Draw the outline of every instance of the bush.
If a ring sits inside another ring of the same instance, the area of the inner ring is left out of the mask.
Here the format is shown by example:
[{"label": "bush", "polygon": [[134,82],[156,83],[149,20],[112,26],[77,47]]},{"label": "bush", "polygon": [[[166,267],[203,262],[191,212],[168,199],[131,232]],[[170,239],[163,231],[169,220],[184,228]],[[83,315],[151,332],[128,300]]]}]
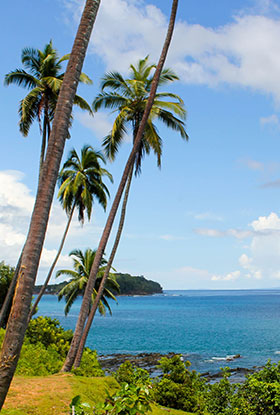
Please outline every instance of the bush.
[{"label": "bush", "polygon": [[35,344],[40,343],[46,347],[44,348],[52,349],[58,353],[62,357],[66,357],[67,353],[69,349],[73,334],[72,330],[65,330],[60,326],[60,322],[56,319],[53,319],[49,317],[44,317],[40,316],[31,320],[28,326],[25,337],[27,341],[31,344]]},{"label": "bush", "polygon": [[107,391],[107,397],[104,403],[97,404],[95,408],[91,408],[89,404],[81,402],[80,396],[76,396],[72,401],[70,405],[71,410],[70,414],[81,415],[142,415],[151,410],[150,403],[151,400],[149,387],[141,385],[130,385],[124,382],[118,391],[111,395]]},{"label": "bush", "polygon": [[204,382],[200,379],[198,374],[194,371],[190,372],[187,368],[191,364],[188,362],[183,362],[180,355],[176,355],[170,358],[164,357],[159,361],[159,367],[163,373],[162,379],[158,379],[154,386],[154,395],[155,401],[161,405],[177,409],[181,409],[185,411],[189,411],[198,413],[204,407],[202,396],[202,392],[204,388]]},{"label": "bush", "polygon": [[132,384],[137,385],[135,384],[140,384],[147,385],[151,383],[151,380],[148,371],[137,367],[134,365],[129,361],[125,361],[124,363],[120,365],[119,369],[115,372],[115,377],[118,383],[122,384],[123,383]]},{"label": "bush", "polygon": [[234,385],[229,383],[227,371],[223,378],[220,382],[208,386],[205,397],[209,414],[214,415],[273,415],[280,414],[280,362],[278,365],[268,362],[262,370],[254,374],[247,376],[246,381],[242,384],[238,384]]},{"label": "bush", "polygon": [[20,358],[18,362],[17,367],[16,373],[19,375],[32,376],[45,376],[49,374],[53,374],[59,372],[62,366],[63,362],[58,353],[54,350],[50,348],[45,348],[43,344],[37,343],[36,345],[32,344],[27,344],[25,343],[22,348]]},{"label": "bush", "polygon": [[91,349],[87,348],[85,348],[82,358],[80,366],[78,368],[72,369],[72,373],[73,373],[78,376],[84,376],[91,377],[104,376],[104,373],[98,361],[96,351],[92,351]]},{"label": "bush", "polygon": [[231,407],[233,395],[237,386],[238,385],[231,384],[229,380],[230,373],[228,371],[228,367],[223,369],[223,378],[219,382],[212,384],[208,384],[208,389],[205,395],[206,397],[206,407],[210,414],[220,415],[221,414],[225,414]]}]

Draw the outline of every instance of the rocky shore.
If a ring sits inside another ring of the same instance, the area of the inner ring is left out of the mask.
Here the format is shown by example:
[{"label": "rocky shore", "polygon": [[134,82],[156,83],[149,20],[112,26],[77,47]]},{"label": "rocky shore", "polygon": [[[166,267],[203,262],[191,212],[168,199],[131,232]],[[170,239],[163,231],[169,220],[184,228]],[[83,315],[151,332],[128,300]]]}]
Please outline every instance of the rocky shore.
[{"label": "rocky shore", "polygon": [[[152,377],[158,376],[161,374],[157,366],[160,359],[165,356],[167,357],[171,357],[175,355],[175,353],[162,354],[160,353],[142,353],[134,355],[135,354],[123,354],[119,354],[105,355],[99,355],[99,361],[103,370],[108,374],[114,372],[118,369],[121,364],[128,360],[136,366],[148,371]],[[240,367],[229,369],[229,371],[231,374],[231,380],[234,382],[239,382],[245,379],[245,375],[252,373],[260,369],[259,367],[255,367],[251,369]],[[218,381],[222,376],[222,371],[218,371],[217,373],[212,373],[208,372],[202,373],[200,375],[208,381],[213,382]],[[243,357],[239,354],[232,356],[228,357],[227,361],[232,361]],[[188,360],[187,358],[184,360]]]}]

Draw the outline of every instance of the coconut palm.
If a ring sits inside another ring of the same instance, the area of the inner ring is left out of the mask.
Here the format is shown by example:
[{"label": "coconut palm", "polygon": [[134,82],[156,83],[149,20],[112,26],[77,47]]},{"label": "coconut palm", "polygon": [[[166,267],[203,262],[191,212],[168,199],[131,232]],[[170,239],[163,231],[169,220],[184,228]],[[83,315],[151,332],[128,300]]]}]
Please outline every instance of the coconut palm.
[{"label": "coconut palm", "polygon": [[102,154],[96,151],[89,145],[85,145],[82,149],[80,158],[75,149],[71,150],[68,158],[64,164],[59,174],[58,183],[60,186],[58,196],[63,208],[68,216],[68,220],[66,226],[58,251],[47,275],[46,279],[30,312],[29,319],[34,314],[40,300],[43,295],[50,280],[54,269],[61,253],[73,216],[75,210],[78,210],[78,219],[82,225],[85,219],[85,212],[89,221],[91,219],[92,207],[95,199],[105,210],[107,205],[107,196],[109,196],[109,191],[103,181],[103,177],[108,177],[112,182],[112,176],[107,170],[101,167],[101,162],[105,164],[105,160]]},{"label": "coconut palm", "polygon": [[90,305],[91,293],[94,286],[100,263],[109,238],[118,208],[131,168],[134,164],[135,158],[141,143],[142,137],[149,117],[156,93],[160,77],[167,55],[174,29],[178,5],[178,0],[173,0],[167,33],[151,85],[150,92],[144,112],[143,116],[140,122],[137,134],[135,138],[132,150],[128,158],[114,199],[100,240],[90,274],[87,286],[84,293],[83,300],[72,341],[64,364],[62,370],[64,372],[70,371],[73,365],[76,356],[86,320],[88,316],[88,312]]},{"label": "coconut palm", "polygon": [[[129,126],[132,130],[133,136],[133,142],[136,137],[140,122],[142,118],[149,94],[155,65],[148,63],[148,55],[145,59],[139,60],[136,66],[130,65],[130,76],[125,79],[119,72],[112,72],[105,75],[101,83],[101,92],[96,98],[93,103],[93,109],[96,111],[103,107],[113,109],[117,114],[110,134],[104,139],[103,143],[107,156],[112,160],[114,160],[119,147],[128,131]],[[99,296],[102,296],[102,290],[105,285],[106,279],[113,262],[118,246],[123,228],[127,202],[134,168],[136,174],[140,174],[142,161],[145,154],[149,154],[151,150],[156,154],[158,167],[161,167],[162,139],[155,124],[157,120],[162,122],[168,127],[180,133],[182,139],[189,139],[185,129],[184,121],[186,113],[183,101],[178,95],[166,92],[157,92],[155,98],[134,163],[129,174],[123,202],[118,230],[110,257],[108,263],[108,267],[104,274],[104,281],[101,285]],[[74,364],[75,367],[79,366],[83,348],[98,304],[98,299],[97,299],[90,312],[81,340]],[[179,79],[171,69],[164,69],[161,74],[159,80],[159,87]]]},{"label": "coconut palm", "polygon": [[[60,91],[64,75],[62,71],[62,62],[69,59],[69,55],[65,55],[59,59],[56,49],[53,48],[51,40],[42,51],[38,49],[28,48],[23,48],[21,58],[22,64],[25,69],[17,69],[6,74],[4,83],[6,85],[15,84],[26,88],[30,91],[27,96],[20,101],[19,110],[20,119],[19,126],[20,131],[24,136],[28,135],[31,126],[36,118],[38,120],[42,138],[40,160],[40,172],[42,167],[45,156],[45,151],[51,129],[51,123],[53,119],[59,92]],[[81,97],[75,94],[74,103],[75,104],[91,113],[91,109],[88,103]],[[80,82],[89,84],[93,82],[83,72],[80,76]]]},{"label": "coconut palm", "polygon": [[33,289],[43,245],[60,164],[67,136],[74,99],[89,41],[100,4],[100,0],[87,0],[85,5],[69,59],[63,82],[59,95],[51,131],[42,174],[44,179],[39,181],[34,208],[31,219],[28,234],[22,255],[22,259],[19,273],[20,277],[17,284],[11,311],[2,347],[0,361],[0,411],[4,402],[17,365],[27,325]]},{"label": "coconut palm", "polygon": [[[58,294],[58,298],[60,301],[63,297],[67,303],[64,310],[66,315],[68,314],[74,301],[76,300],[79,295],[83,295],[85,287],[87,283],[90,271],[96,252],[96,250],[86,249],[84,253],[80,250],[74,250],[69,254],[73,259],[74,263],[73,266],[74,270],[63,269],[56,272],[56,277],[65,276],[71,278],[67,284],[62,288]],[[117,300],[111,290],[115,292],[119,292],[119,286],[111,273],[107,279],[106,286],[103,292],[103,294],[98,304],[98,307],[100,314],[105,315],[106,309],[107,308],[111,315],[111,308],[106,298]],[[101,262],[95,285],[92,295],[92,302],[94,302],[101,282],[107,261],[103,258]]]}]

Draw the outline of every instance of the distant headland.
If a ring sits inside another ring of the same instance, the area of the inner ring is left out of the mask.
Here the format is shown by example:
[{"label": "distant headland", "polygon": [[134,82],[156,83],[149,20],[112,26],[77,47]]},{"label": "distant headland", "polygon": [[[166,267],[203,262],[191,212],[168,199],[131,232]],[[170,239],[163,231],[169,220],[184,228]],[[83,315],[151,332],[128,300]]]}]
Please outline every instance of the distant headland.
[{"label": "distant headland", "polygon": [[[120,287],[120,292],[113,294],[120,295],[146,295],[159,294],[163,292],[161,285],[157,282],[151,280],[147,280],[144,276],[133,276],[129,274],[115,273],[114,275]],[[52,284],[48,285],[45,293],[55,295],[68,283],[66,281],[56,284]],[[38,294],[42,286],[43,285],[35,285],[33,294]]]}]

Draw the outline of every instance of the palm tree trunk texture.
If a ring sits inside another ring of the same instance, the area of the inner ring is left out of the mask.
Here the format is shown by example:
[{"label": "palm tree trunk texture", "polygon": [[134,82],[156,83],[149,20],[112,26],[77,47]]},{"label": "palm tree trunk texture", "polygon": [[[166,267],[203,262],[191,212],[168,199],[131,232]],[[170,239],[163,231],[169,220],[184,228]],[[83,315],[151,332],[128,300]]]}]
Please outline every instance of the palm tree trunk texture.
[{"label": "palm tree trunk texture", "polygon": [[39,178],[41,173],[44,161],[45,155],[46,144],[47,138],[47,110],[45,109],[43,124],[42,140],[40,156],[39,171]]},{"label": "palm tree trunk texture", "polygon": [[173,0],[172,7],[167,34],[163,47],[155,72],[151,87],[150,93],[132,150],[128,159],[113,203],[99,244],[91,270],[85,291],[79,315],[71,345],[62,370],[64,372],[70,371],[74,362],[86,320],[88,316],[90,308],[91,297],[99,267],[112,227],[125,185],[132,165],[133,165],[144,131],[153,103],[157,88],[159,79],[167,54],[171,40],[174,28],[178,4],[178,0]]},{"label": "palm tree trunk texture", "polygon": [[3,304],[1,308],[0,317],[0,328],[3,327],[7,316],[10,305],[11,305],[14,294],[15,289],[20,268],[21,264],[22,254],[22,252],[19,259],[12,279],[6,296]]},{"label": "palm tree trunk texture", "polygon": [[106,267],[100,285],[98,292],[90,311],[85,328],[83,332],[77,353],[74,363],[75,368],[80,366],[81,359],[88,334],[92,324],[100,300],[103,294],[107,279],[109,275],[113,262],[120,240],[124,224],[127,204],[133,173],[133,166],[132,166],[127,182],[124,196],[120,218],[119,224],[114,244]]},{"label": "palm tree trunk texture", "polygon": [[64,245],[65,240],[70,226],[75,208],[75,205],[73,205],[72,209],[69,216],[63,236],[57,253],[51,266],[48,273],[45,281],[35,301],[29,314],[28,321],[28,323],[36,311],[36,309],[44,293],[51,278],[54,269],[56,265]]},{"label": "palm tree trunk texture", "polygon": [[27,326],[28,318],[34,285],[45,236],[59,168],[68,131],[70,117],[82,67],[94,22],[99,8],[100,0],[87,0],[85,6],[74,43],[58,100],[54,119],[41,178],[38,185],[37,194],[28,234],[22,257],[22,261],[12,307],[7,327],[0,358],[0,410],[3,405],[12,379],[15,371]]}]

